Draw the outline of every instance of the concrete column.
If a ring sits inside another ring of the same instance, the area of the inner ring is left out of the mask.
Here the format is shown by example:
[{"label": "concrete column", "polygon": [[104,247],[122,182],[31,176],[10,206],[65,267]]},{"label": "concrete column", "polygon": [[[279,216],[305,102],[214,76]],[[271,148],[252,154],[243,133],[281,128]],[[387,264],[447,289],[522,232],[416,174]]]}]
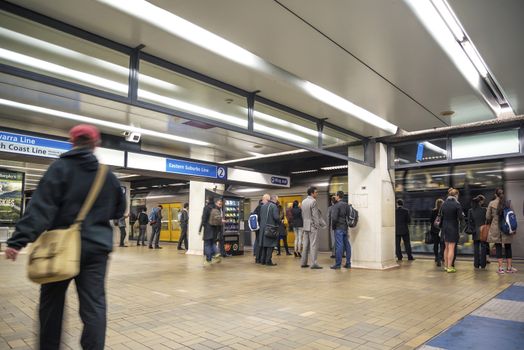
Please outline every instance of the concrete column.
[{"label": "concrete column", "polygon": [[199,234],[202,214],[206,201],[205,193],[206,189],[211,190],[215,188],[221,190],[225,189],[223,184],[217,184],[206,182],[194,181],[190,181],[189,206],[189,217],[188,238],[189,248],[186,254],[199,255],[203,255],[203,247],[202,234]]},{"label": "concrete column", "polygon": [[352,248],[352,266],[361,268],[378,269],[385,269],[398,266],[395,260],[395,209],[394,178],[394,173],[389,171],[387,161],[387,145],[376,143],[375,168],[357,164],[349,163],[348,175],[349,189],[349,200],[359,212],[359,220],[357,228],[351,230],[350,237]]}]

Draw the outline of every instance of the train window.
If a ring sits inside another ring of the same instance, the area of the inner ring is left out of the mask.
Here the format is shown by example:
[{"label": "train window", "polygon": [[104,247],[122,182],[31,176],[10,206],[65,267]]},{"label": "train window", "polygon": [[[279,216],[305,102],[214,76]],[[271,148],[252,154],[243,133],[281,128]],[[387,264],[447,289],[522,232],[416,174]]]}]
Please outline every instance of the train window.
[{"label": "train window", "polygon": [[420,191],[440,189],[446,189],[450,187],[450,179],[451,175],[449,171],[449,167],[429,167],[431,168],[414,169],[408,170],[405,177],[404,190],[407,191]]},{"label": "train window", "polygon": [[447,158],[447,140],[445,139],[438,139],[416,142],[395,146],[394,155],[395,153],[394,162],[395,166],[400,166],[408,164],[432,162],[446,160]]},{"label": "train window", "polygon": [[469,188],[495,188],[503,186],[503,162],[490,162],[492,163],[471,164],[455,166],[452,173],[453,177],[452,182],[453,187],[460,189],[468,187]]}]

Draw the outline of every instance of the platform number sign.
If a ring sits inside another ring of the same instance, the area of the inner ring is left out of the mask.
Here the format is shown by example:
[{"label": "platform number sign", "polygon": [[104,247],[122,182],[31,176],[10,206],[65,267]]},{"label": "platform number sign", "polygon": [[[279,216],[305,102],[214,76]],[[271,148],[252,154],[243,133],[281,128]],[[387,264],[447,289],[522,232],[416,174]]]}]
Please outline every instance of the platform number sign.
[{"label": "platform number sign", "polygon": [[217,170],[217,177],[220,179],[225,179],[227,174],[227,172],[225,167],[218,167]]}]

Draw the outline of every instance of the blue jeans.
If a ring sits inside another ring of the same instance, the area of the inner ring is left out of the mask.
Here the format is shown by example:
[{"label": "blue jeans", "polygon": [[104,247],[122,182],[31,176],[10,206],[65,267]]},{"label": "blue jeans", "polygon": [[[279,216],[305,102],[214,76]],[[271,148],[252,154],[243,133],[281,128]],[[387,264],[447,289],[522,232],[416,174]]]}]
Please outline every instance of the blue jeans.
[{"label": "blue jeans", "polygon": [[218,252],[217,247],[213,239],[206,239],[208,240],[204,240],[204,252],[207,261],[211,261],[214,255],[216,255]]},{"label": "blue jeans", "polygon": [[343,253],[345,250],[346,256],[346,265],[351,265],[351,247],[349,242],[348,231],[341,229],[336,229],[335,232],[336,252],[335,257],[336,255],[336,261],[335,266],[341,266]]}]

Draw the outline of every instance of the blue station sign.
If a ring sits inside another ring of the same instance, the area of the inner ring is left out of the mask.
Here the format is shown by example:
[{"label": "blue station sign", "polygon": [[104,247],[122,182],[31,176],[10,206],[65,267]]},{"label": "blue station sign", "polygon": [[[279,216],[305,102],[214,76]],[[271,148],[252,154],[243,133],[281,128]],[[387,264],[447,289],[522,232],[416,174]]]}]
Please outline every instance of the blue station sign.
[{"label": "blue station sign", "polygon": [[181,160],[166,158],[166,172],[171,173],[194,176],[198,176],[217,179],[227,179],[227,168],[219,166],[199,163]]},{"label": "blue station sign", "polygon": [[50,158],[57,158],[62,154],[72,149],[72,145],[68,142],[55,140],[27,135],[0,131],[0,152],[4,152],[22,154]]},{"label": "blue station sign", "polygon": [[287,178],[280,177],[274,176],[272,176],[271,179],[271,183],[275,185],[278,185],[287,186],[289,181]]}]

